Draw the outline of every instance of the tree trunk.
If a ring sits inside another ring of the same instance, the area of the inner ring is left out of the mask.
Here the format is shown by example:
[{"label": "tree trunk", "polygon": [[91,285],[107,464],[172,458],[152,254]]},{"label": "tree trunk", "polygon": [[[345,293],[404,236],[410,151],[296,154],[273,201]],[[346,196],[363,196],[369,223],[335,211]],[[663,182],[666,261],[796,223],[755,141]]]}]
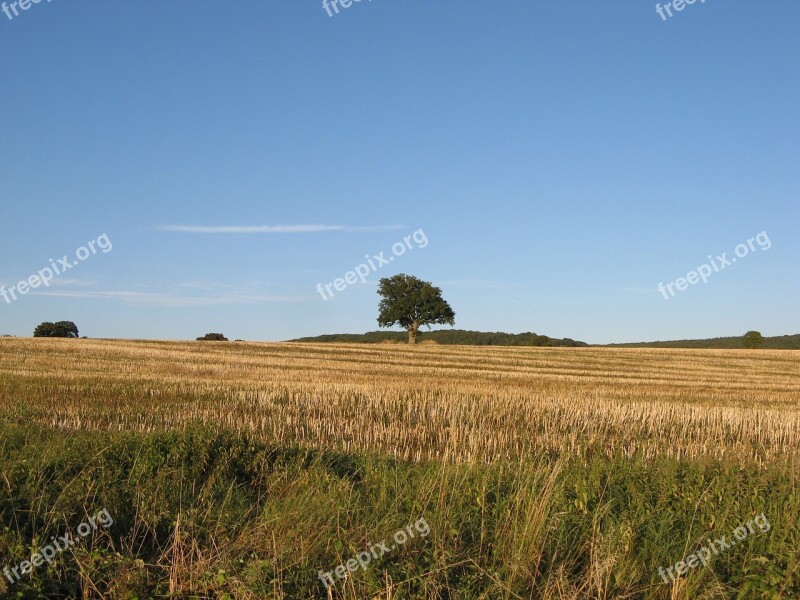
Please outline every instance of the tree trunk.
[{"label": "tree trunk", "polygon": [[408,344],[417,344],[417,339],[419,324],[415,323],[409,327],[408,332],[409,335],[408,340]]}]

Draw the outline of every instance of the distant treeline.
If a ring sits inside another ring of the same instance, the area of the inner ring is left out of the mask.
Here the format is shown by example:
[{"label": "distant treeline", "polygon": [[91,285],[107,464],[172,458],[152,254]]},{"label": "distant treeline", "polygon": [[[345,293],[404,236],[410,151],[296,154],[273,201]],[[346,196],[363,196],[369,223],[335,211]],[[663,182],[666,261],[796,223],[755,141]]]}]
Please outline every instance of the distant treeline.
[{"label": "distant treeline", "polygon": [[[427,332],[421,331],[419,335],[419,342],[432,342],[445,345],[514,346],[563,347],[584,347],[590,344],[568,338],[558,339],[530,332],[515,334],[499,332],[485,332],[461,330],[436,330]],[[602,345],[608,347],[675,348],[700,349],[743,349],[742,336],[705,339],[664,341],[613,344]],[[383,331],[374,331],[362,334],[331,334],[288,340],[294,342],[323,343],[407,343],[407,332]],[[764,338],[763,349],[800,349],[800,334]]]},{"label": "distant treeline", "polygon": [[[742,337],[721,337],[719,338],[688,340],[662,341],[632,343],[608,344],[607,347],[635,347],[668,348],[707,349],[743,349]],[[763,349],[800,349],[800,334],[769,337],[764,337]]]},{"label": "distant treeline", "polygon": [[[570,347],[587,346],[586,342],[576,341],[569,338],[558,339],[530,332],[515,334],[496,332],[485,332],[461,330],[435,330],[426,332],[420,331],[418,339],[420,343],[428,341],[446,345],[510,346],[527,346]],[[399,343],[406,343],[409,335],[405,332],[383,331],[374,331],[362,334],[332,334],[301,338],[289,341],[302,342],[376,343],[394,342]]]}]

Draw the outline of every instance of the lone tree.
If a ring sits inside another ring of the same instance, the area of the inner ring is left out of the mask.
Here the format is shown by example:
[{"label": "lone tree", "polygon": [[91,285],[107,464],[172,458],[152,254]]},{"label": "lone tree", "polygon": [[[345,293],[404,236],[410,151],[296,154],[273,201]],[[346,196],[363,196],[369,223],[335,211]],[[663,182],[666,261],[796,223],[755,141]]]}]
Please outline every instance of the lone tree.
[{"label": "lone tree", "polygon": [[379,307],[378,324],[382,327],[399,325],[408,330],[408,343],[415,345],[420,325],[443,324],[454,325],[455,314],[451,307],[442,297],[441,289],[410,275],[399,274],[389,278],[381,278],[378,293],[382,298]]},{"label": "lone tree", "polygon": [[48,337],[71,338],[78,338],[79,334],[77,326],[72,322],[67,321],[55,322],[57,323],[48,322],[44,322],[37,326],[33,333],[33,337]]},{"label": "lone tree", "polygon": [[757,331],[749,331],[743,336],[742,340],[744,347],[750,349],[757,349],[761,347],[764,343],[764,339],[761,333]]},{"label": "lone tree", "polygon": [[206,335],[197,338],[197,341],[229,341],[222,333],[207,333]]}]

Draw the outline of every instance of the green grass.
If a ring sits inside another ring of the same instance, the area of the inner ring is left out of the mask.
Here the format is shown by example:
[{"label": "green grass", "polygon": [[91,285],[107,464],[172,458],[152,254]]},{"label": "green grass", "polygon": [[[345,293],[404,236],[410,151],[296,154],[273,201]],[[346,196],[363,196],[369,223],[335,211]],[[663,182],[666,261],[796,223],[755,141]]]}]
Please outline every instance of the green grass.
[{"label": "green grass", "polygon": [[[3,598],[111,597],[122,598],[174,597],[181,598],[324,598],[326,592],[316,573],[331,569],[424,516],[431,534],[408,542],[339,583],[333,597],[354,598],[390,597],[395,598],[800,598],[800,491],[797,465],[764,466],[626,458],[565,461],[541,454],[523,463],[498,463],[491,466],[400,462],[379,456],[358,456],[267,446],[240,434],[203,430],[151,433],[60,433],[7,421],[0,428],[0,567],[18,565],[52,536],[75,530],[88,516],[107,508],[116,523],[42,569],[7,588]],[[763,512],[772,524],[769,532],[753,535],[672,586],[663,584],[656,570],[675,563],[709,537],[724,535]]]}]

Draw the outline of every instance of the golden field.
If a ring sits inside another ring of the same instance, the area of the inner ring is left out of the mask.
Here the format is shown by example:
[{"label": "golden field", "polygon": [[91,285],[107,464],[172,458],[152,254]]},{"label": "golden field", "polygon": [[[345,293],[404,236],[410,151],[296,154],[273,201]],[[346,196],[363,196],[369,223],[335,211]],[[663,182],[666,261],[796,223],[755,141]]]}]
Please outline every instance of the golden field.
[{"label": "golden field", "polygon": [[493,347],[258,343],[174,342],[2,338],[0,342],[0,414],[63,430],[160,431],[201,423],[251,432],[266,442],[356,452],[375,451],[414,461],[436,458],[454,462],[483,462],[520,458],[543,450],[578,456],[593,454],[691,459],[734,459],[759,463],[795,458],[800,448],[800,354],[788,351]]}]

